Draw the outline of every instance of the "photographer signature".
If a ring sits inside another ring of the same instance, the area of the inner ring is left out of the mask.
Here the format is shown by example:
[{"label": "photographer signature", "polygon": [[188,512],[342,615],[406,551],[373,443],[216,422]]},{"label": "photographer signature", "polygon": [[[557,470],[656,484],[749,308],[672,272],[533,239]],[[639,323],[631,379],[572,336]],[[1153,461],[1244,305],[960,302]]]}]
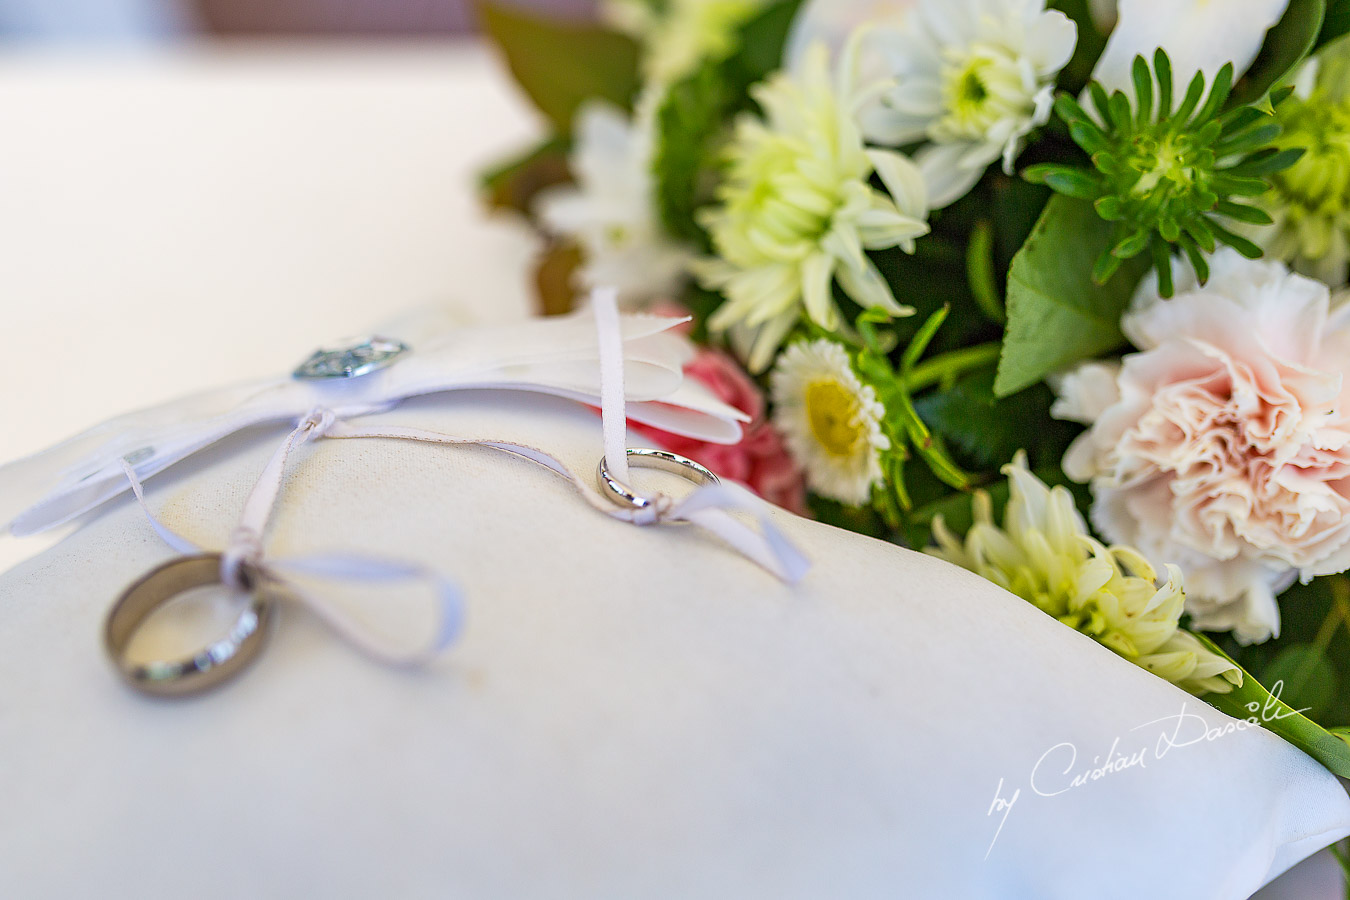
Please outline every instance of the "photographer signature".
[{"label": "photographer signature", "polygon": [[[1120,751],[1121,738],[1117,737],[1104,757],[1096,755],[1090,765],[1079,768],[1079,749],[1071,742],[1062,742],[1051,747],[1041,756],[1030,773],[1028,786],[1035,797],[1055,797],[1132,768],[1147,768],[1148,764],[1162,759],[1172,750],[1218,740],[1228,735],[1299,714],[1307,710],[1291,710],[1279,701],[1284,682],[1277,680],[1264,704],[1255,702],[1248,704],[1249,717],[1211,726],[1205,717],[1188,709],[1188,703],[1183,703],[1179,713],[1153,720],[1132,728],[1132,732],[1158,727],[1157,739],[1150,748],[1147,743],[1130,753]],[[1000,778],[986,816],[999,816],[999,824],[984,857],[988,859],[1013,809],[1022,796],[1022,788],[1015,788],[1010,795],[1005,795],[1005,779]]]}]

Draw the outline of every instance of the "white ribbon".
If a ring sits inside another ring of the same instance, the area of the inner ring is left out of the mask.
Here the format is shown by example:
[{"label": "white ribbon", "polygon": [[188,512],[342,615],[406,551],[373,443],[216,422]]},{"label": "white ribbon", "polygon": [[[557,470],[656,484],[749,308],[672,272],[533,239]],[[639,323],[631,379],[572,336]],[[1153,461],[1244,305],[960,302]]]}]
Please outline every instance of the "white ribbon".
[{"label": "white ribbon", "polygon": [[[541,392],[594,405],[599,402],[599,363],[596,330],[587,313],[570,316],[533,319],[508,325],[463,327],[419,337],[413,349],[383,369],[352,378],[312,381],[283,376],[204,393],[110,420],[38,454],[0,466],[0,526],[7,526],[18,536],[34,534],[65,523],[126,491],[121,461],[128,460],[143,481],[244,427],[276,422],[296,422],[314,408],[327,408],[344,418],[384,411],[409,397],[465,389]],[[664,431],[718,443],[736,443],[747,416],[719,400],[698,381],[683,378],[683,367],[693,352],[692,345],[673,331],[684,319],[641,315],[621,316],[622,359],[628,380],[629,416]]]},{"label": "white ribbon", "polygon": [[[428,664],[455,640],[463,625],[463,598],[457,586],[431,570],[415,564],[354,555],[317,555],[275,560],[264,557],[263,536],[284,479],[287,460],[295,447],[323,436],[336,420],[331,410],[317,409],[300,421],[271,458],[248,497],[238,523],[222,553],[221,580],[227,587],[242,591],[248,588],[248,571],[256,571],[285,586],[280,596],[300,603],[331,628],[341,639],[374,661],[397,668]],[[377,583],[422,582],[432,588],[437,606],[436,625],[425,638],[402,646],[375,638],[368,629],[331,603],[299,589],[285,572],[336,581],[353,581]],[[136,498],[156,533],[175,551],[184,554],[201,554],[206,550],[162,524],[149,508],[141,482],[132,466],[123,461],[123,470]]]},{"label": "white ribbon", "polygon": [[[686,522],[698,525],[787,583],[795,583],[803,577],[811,564],[771,522],[770,505],[742,486],[726,482],[701,486],[679,501],[661,493],[649,498],[654,502],[645,507],[618,506],[598,494],[589,483],[576,475],[554,456],[538,448],[505,440],[467,439],[428,430],[397,426],[359,426],[337,421],[325,432],[328,438],[392,438],[451,445],[479,445],[494,448],[533,461],[569,481],[592,507],[611,517],[639,525]],[[626,449],[626,425],[623,352],[616,294],[612,289],[597,289],[591,296],[599,343],[603,447],[611,476],[626,484],[630,478]],[[734,517],[735,512],[750,514],[758,527],[758,531]]]},{"label": "white ribbon", "polygon": [[[359,426],[340,420],[332,410],[320,406],[301,419],[269,461],[247,499],[238,524],[222,554],[221,581],[229,587],[245,589],[249,569],[261,572],[286,584],[284,595],[294,598],[329,625],[346,642],[376,661],[398,666],[425,664],[450,644],[461,629],[464,608],[458,587],[442,577],[416,564],[344,555],[273,560],[265,558],[263,537],[284,480],[287,461],[295,447],[321,437],[340,439],[373,438],[402,439],[441,444],[486,446],[535,462],[567,480],[594,509],[631,524],[691,523],[698,526],[786,582],[795,583],[809,570],[809,562],[771,522],[769,505],[742,486],[726,482],[700,486],[680,500],[656,493],[647,507],[616,506],[545,450],[511,441],[461,438],[428,430],[398,426]],[[415,648],[389,647],[371,638],[366,630],[331,604],[299,590],[280,574],[286,571],[334,580],[375,582],[422,581],[434,586],[440,616],[434,634]],[[599,350],[603,444],[610,474],[622,483],[629,480],[626,441],[623,335],[614,290],[598,290],[592,296]],[[124,459],[120,467],[156,533],[176,552],[203,553],[202,548],[163,525],[151,511],[135,468]],[[752,528],[732,514],[748,514],[759,528]]]}]

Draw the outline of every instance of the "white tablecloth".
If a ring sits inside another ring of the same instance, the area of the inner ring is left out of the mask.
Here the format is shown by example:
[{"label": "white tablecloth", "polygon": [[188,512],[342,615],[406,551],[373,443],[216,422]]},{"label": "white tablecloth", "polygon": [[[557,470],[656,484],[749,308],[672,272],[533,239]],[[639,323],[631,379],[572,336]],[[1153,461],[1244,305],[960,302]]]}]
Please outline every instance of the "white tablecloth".
[{"label": "white tablecloth", "polygon": [[[464,318],[509,318],[529,309],[524,279],[532,244],[516,223],[484,220],[473,189],[475,175],[490,161],[527,144],[541,128],[486,50],[473,43],[353,45],[208,45],[145,56],[63,57],[0,52],[0,269],[0,462],[35,451],[104,418],[201,388],[290,369],[320,341],[363,331],[421,304],[449,304]],[[1337,897],[1337,875],[1321,860],[1295,870],[1261,897]],[[51,542],[0,537],[0,571]]]}]

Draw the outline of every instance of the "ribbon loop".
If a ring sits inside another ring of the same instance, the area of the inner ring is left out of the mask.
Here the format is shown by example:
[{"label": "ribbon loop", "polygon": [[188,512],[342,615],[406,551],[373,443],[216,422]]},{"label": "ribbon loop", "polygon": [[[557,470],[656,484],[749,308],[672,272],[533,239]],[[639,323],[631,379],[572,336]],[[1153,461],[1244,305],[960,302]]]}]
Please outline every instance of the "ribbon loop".
[{"label": "ribbon loop", "polygon": [[[660,524],[664,522],[686,522],[698,525],[785,581],[795,584],[809,568],[809,562],[772,523],[768,514],[770,505],[746,489],[737,485],[719,483],[702,486],[679,502],[659,494],[647,499],[654,501],[640,510],[625,510],[627,520],[640,525]],[[604,288],[593,291],[591,298],[600,346],[602,423],[605,458],[613,475],[621,481],[628,481],[626,395],[624,386],[620,323],[617,307],[617,291]],[[759,526],[758,532],[729,515],[732,510],[752,514]]]},{"label": "ribbon loop", "polygon": [[234,529],[225,549],[222,553],[221,570],[221,582],[228,586],[240,590],[247,590],[250,585],[249,570],[262,569],[264,552],[262,535],[254,529],[243,526]]},{"label": "ribbon loop", "polygon": [[[699,526],[787,583],[796,583],[809,568],[809,560],[771,523],[771,505],[743,487],[726,483],[705,485],[680,501],[658,493],[646,507],[617,506],[607,500],[554,456],[538,448],[505,440],[460,438],[435,431],[399,426],[359,426],[339,421],[328,428],[327,437],[338,439],[369,438],[405,439],[439,444],[486,446],[530,460],[567,480],[592,507],[614,518],[635,525],[648,526],[671,522],[687,522]],[[602,360],[601,393],[603,444],[611,475],[626,482],[628,474],[625,401],[621,347],[622,336],[614,291],[598,290],[591,296]],[[731,515],[732,511],[751,515],[758,527],[758,531]]]},{"label": "ribbon loop", "polygon": [[334,411],[326,407],[316,407],[299,421],[298,426],[303,429],[304,439],[310,441],[326,436],[328,432],[337,421],[337,417]]},{"label": "ribbon loop", "polygon": [[[246,501],[241,517],[221,555],[221,582],[232,589],[250,590],[254,573],[265,572],[284,588],[278,595],[306,607],[347,644],[369,658],[390,666],[417,666],[427,664],[454,641],[463,626],[464,614],[461,592],[453,582],[419,565],[380,558],[337,555],[274,560],[265,556],[264,532],[284,479],[285,464],[293,447],[327,435],[340,421],[331,409],[317,408],[300,419],[267,464]],[[281,577],[288,571],[339,582],[388,583],[419,581],[431,586],[435,595],[437,620],[429,635],[406,648],[370,636],[367,628],[331,603],[300,589],[292,580]],[[202,548],[160,523],[146,501],[142,484],[133,467],[124,461],[123,469],[137,501],[156,533],[175,551],[185,554],[202,553]]]}]

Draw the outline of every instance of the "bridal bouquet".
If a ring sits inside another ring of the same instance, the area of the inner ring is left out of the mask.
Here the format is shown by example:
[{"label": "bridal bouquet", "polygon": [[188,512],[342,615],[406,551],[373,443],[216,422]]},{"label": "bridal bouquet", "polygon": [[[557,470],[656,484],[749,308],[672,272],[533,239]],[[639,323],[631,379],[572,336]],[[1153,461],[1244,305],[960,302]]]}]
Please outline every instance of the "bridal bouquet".
[{"label": "bridal bouquet", "polygon": [[544,312],[565,311],[588,287],[613,286],[628,306],[687,310],[699,351],[687,371],[753,419],[739,445],[671,445],[787,508],[936,554],[987,577],[1121,655],[1240,718],[1257,720],[1299,744],[1340,774],[1349,775],[1350,653],[1350,305],[1344,298],[1350,254],[1350,36],[1350,0],[607,0],[602,28],[563,24],[488,5],[483,16],[520,84],[553,126],[547,142],[485,177],[491,203],[528,215],[547,242],[537,275]]}]

